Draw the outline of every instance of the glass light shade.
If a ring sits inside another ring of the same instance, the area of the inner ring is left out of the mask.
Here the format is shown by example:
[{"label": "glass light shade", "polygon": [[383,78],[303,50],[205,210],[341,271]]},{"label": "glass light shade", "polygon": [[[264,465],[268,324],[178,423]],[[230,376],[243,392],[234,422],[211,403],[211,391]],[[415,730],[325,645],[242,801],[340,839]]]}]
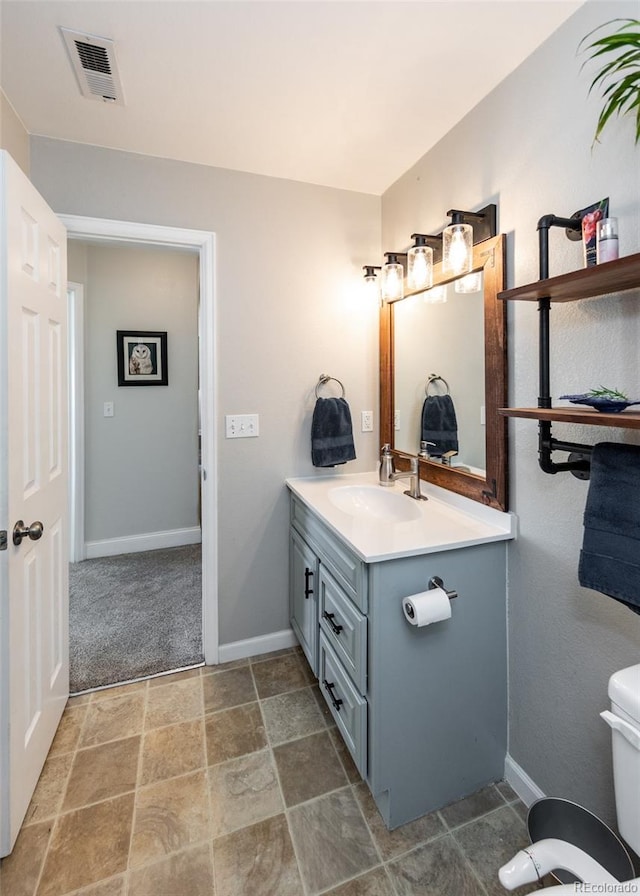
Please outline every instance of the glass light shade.
[{"label": "glass light shade", "polygon": [[471,225],[459,223],[450,225],[443,230],[443,271],[455,275],[463,274],[471,271],[473,259],[472,253],[473,249],[473,231]]},{"label": "glass light shade", "polygon": [[424,293],[424,302],[432,304],[447,302],[446,293],[446,285],[439,285],[434,287]]},{"label": "glass light shade", "polygon": [[409,289],[414,290],[431,288],[433,281],[433,251],[431,247],[424,245],[417,245],[408,250],[407,255],[408,259],[407,282]]},{"label": "glass light shade", "polygon": [[377,276],[375,274],[371,274],[364,277],[364,285],[365,295],[367,303],[375,305],[379,303],[380,296]]},{"label": "glass light shade", "polygon": [[459,279],[455,281],[455,292],[461,294],[470,294],[480,291],[482,284],[482,276],[481,272],[475,272]]},{"label": "glass light shade", "polygon": [[403,266],[399,263],[389,262],[382,267],[381,278],[381,295],[383,300],[388,301],[395,301],[403,298],[404,294],[403,280],[404,274]]}]

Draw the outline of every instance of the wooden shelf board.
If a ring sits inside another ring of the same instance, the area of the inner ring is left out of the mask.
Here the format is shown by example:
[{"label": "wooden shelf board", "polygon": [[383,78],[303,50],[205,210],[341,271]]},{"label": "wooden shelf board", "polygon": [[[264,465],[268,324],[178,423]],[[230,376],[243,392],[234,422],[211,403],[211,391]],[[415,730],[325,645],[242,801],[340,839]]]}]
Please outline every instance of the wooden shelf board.
[{"label": "wooden shelf board", "polygon": [[579,270],[498,293],[498,299],[505,300],[538,301],[542,298],[548,298],[553,302],[567,302],[626,291],[640,286],[640,252],[610,262]]},{"label": "wooden shelf board", "polygon": [[588,425],[634,429],[640,429],[640,412],[627,410],[619,413],[603,413],[590,409],[580,409],[572,407],[552,408],[539,408],[499,408],[499,414],[506,416],[541,420],[584,424]]}]

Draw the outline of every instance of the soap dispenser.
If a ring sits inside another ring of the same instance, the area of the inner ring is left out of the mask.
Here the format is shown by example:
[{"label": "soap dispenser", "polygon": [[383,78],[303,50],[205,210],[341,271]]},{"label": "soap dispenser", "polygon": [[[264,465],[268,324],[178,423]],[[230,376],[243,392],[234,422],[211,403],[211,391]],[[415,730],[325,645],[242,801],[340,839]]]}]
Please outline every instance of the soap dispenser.
[{"label": "soap dispenser", "polygon": [[381,449],[381,453],[379,471],[379,483],[384,486],[392,486],[394,483],[393,477],[394,469],[394,459],[389,444],[384,444]]},{"label": "soap dispenser", "polygon": [[420,446],[419,457],[429,460],[430,458],[429,450],[429,446],[436,447],[435,443],[430,441],[420,440]]}]

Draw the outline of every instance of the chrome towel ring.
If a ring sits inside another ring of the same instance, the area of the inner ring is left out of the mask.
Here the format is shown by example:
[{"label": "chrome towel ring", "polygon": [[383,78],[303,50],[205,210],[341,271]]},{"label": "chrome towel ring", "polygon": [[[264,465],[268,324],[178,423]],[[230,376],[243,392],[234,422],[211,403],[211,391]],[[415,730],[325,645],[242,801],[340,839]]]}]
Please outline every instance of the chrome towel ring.
[{"label": "chrome towel ring", "polygon": [[341,389],[341,397],[344,398],[345,396],[345,391],[344,386],[341,381],[334,377],[325,374],[321,374],[315,388],[315,396],[317,400],[320,396],[319,395],[319,389],[326,384],[331,381],[337,382]]},{"label": "chrome towel ring", "polygon": [[446,380],[442,377],[436,374],[432,374],[428,377],[425,389],[425,395],[429,398],[429,387],[433,384],[438,381],[444,384],[446,388],[446,395],[450,394],[449,386]]}]

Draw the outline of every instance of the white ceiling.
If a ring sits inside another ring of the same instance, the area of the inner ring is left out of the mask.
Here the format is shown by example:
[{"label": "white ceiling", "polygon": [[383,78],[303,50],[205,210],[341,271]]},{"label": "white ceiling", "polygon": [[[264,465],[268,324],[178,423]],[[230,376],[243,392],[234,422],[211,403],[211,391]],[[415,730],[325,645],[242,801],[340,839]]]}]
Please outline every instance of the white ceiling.
[{"label": "white ceiling", "polygon": [[[583,0],[313,0],[225,0],[4,0],[0,3],[1,85],[29,133],[135,152],[377,194],[381,194],[581,5]],[[113,39],[125,96],[125,106],[110,105],[81,97],[58,25]]]}]

